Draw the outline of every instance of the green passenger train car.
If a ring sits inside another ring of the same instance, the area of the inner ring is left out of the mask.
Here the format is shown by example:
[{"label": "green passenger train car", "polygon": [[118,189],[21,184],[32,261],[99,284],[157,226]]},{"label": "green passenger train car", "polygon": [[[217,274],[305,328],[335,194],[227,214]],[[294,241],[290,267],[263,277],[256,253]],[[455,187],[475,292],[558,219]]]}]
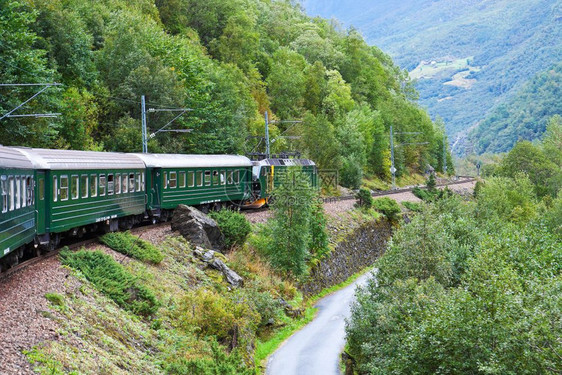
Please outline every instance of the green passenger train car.
[{"label": "green passenger train car", "polygon": [[129,228],[143,219],[145,211],[145,164],[137,157],[130,154],[118,153],[20,148],[19,150],[31,161],[35,170],[35,178],[37,182],[35,190],[37,215],[37,243],[48,249],[56,248],[62,234],[73,236],[80,236],[89,230],[94,231],[101,228],[112,232],[120,227]]},{"label": "green passenger train car", "polygon": [[308,177],[310,185],[315,189],[319,189],[318,180],[318,175],[317,168],[314,162],[308,159],[271,158],[267,158],[259,161],[253,161],[253,175],[254,185],[253,189],[255,195],[259,195],[260,199],[252,204],[252,207],[260,207],[268,203],[269,199],[272,195],[275,188],[279,186],[283,179],[289,168],[294,167],[298,167]]},{"label": "green passenger train car", "polygon": [[0,246],[0,270],[16,264],[23,257],[26,245],[32,243],[35,236],[35,213],[33,188],[34,184],[34,173],[32,163],[20,152],[14,149],[0,146]]},{"label": "green passenger train car", "polygon": [[251,170],[252,165],[250,160],[244,156],[232,155],[191,155],[169,154],[134,154],[143,160],[147,168],[146,177],[148,189],[148,196],[147,209],[152,217],[160,217],[160,221],[167,219],[172,211],[180,204],[197,206],[204,211],[231,206],[238,206],[243,202],[250,198]]}]

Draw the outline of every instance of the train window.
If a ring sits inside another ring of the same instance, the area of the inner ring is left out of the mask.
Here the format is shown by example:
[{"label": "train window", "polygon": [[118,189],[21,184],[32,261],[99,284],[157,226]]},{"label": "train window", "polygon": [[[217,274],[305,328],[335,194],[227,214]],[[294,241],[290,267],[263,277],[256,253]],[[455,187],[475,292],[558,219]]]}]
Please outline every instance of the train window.
[{"label": "train window", "polygon": [[206,170],[204,174],[204,182],[205,186],[211,186],[211,171]]},{"label": "train window", "polygon": [[20,179],[21,188],[20,192],[21,192],[20,196],[21,200],[21,206],[22,208],[26,207],[27,203],[27,195],[26,182],[26,178],[25,176],[21,176]]},{"label": "train window", "polygon": [[178,180],[179,188],[185,188],[186,186],[186,172],[184,171],[180,171],[179,173]]},{"label": "train window", "polygon": [[28,175],[26,179],[27,201],[27,205],[30,206],[34,203],[34,189],[33,191],[34,185],[34,181],[33,177],[29,176]]},{"label": "train window", "polygon": [[220,172],[220,184],[222,185],[226,185],[226,170],[225,172],[224,170]]},{"label": "train window", "polygon": [[7,177],[3,174],[0,178],[0,186],[2,213],[4,213],[8,211],[8,188]]},{"label": "train window", "polygon": [[26,176],[22,176],[20,177],[21,191],[21,196],[20,194],[21,200],[21,206],[22,208],[27,206],[27,195],[26,180]]},{"label": "train window", "polygon": [[124,194],[128,192],[128,176],[127,174],[123,174],[122,177],[122,191]]},{"label": "train window", "polygon": [[79,197],[79,176],[77,175],[72,175],[71,178],[71,199],[78,199]]},{"label": "train window", "polygon": [[141,186],[141,174],[137,172],[136,174],[135,185],[135,190],[139,192],[142,191]]},{"label": "train window", "polygon": [[89,193],[88,184],[88,176],[86,175],[81,175],[80,180],[80,194],[81,198],[88,198],[88,191]]},{"label": "train window", "polygon": [[21,206],[21,191],[20,178],[21,177],[17,176],[15,178],[15,209],[19,209]]},{"label": "train window", "polygon": [[58,178],[57,176],[53,176],[53,201],[56,202],[57,202],[58,198]]},{"label": "train window", "polygon": [[234,173],[234,180],[235,184],[239,184],[240,182],[240,171],[238,170],[237,169]]},{"label": "train window", "polygon": [[122,183],[121,174],[116,174],[115,177],[115,194],[120,194],[121,192],[121,187]]},{"label": "train window", "polygon": [[9,210],[12,211],[14,210],[15,204],[15,200],[14,202],[15,196],[14,177],[10,176],[9,178],[8,176],[9,192]]},{"label": "train window", "polygon": [[145,191],[145,177],[144,173],[142,173],[140,174],[141,180],[141,190],[144,191]]},{"label": "train window", "polygon": [[99,195],[101,196],[105,196],[106,194],[106,177],[104,174],[100,174],[99,177]]},{"label": "train window", "polygon": [[61,175],[60,178],[60,199],[61,201],[65,201],[68,200],[69,195],[68,194],[68,187],[69,189],[68,182],[68,176],[66,175]]},{"label": "train window", "polygon": [[213,186],[218,186],[219,184],[219,172],[217,171],[213,171],[212,178],[212,182]]},{"label": "train window", "polygon": [[196,171],[196,185],[199,186],[203,186],[203,173],[202,171],[198,171],[197,173]]},{"label": "train window", "polygon": [[168,187],[171,188],[176,188],[177,186],[177,172],[173,171],[172,170],[169,174]]},{"label": "train window", "polygon": [[135,177],[134,173],[130,173],[129,176],[129,192],[135,192]]},{"label": "train window", "polygon": [[227,171],[227,184],[232,185],[234,181],[233,180],[233,171]]},{"label": "train window", "polygon": [[193,171],[188,171],[187,176],[187,181],[188,187],[194,187],[195,185],[195,180],[194,182],[195,175]]},{"label": "train window", "polygon": [[89,187],[90,193],[90,197],[97,197],[98,191],[98,182],[97,175],[90,175],[89,179],[90,181]]},{"label": "train window", "polygon": [[39,178],[38,185],[38,196],[40,201],[43,201],[45,197],[45,182],[44,178]]},{"label": "train window", "polygon": [[114,175],[112,174],[108,174],[107,177],[107,194],[109,195],[113,195],[114,193]]}]

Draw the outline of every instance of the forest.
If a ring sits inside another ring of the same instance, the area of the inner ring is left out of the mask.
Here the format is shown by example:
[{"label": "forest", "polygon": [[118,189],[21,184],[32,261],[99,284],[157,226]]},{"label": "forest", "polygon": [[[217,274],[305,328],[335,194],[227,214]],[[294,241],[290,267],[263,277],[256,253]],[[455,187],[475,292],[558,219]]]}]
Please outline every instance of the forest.
[{"label": "forest", "polygon": [[356,361],[358,374],[426,374],[457,373],[484,374],[557,374],[562,366],[561,350],[562,272],[562,170],[562,122],[559,117],[550,121],[543,140],[538,145],[522,140],[498,164],[488,169],[485,181],[477,183],[474,200],[444,194],[425,203],[420,213],[396,232],[386,252],[376,265],[377,271],[366,286],[358,291],[351,318],[347,323],[348,350]]},{"label": "forest", "polygon": [[562,104],[560,100],[562,83],[562,64],[560,63],[545,71],[538,74],[507,102],[500,105],[476,128],[470,134],[474,147],[473,151],[478,154],[486,152],[508,152],[518,140],[526,140],[530,141],[541,138],[545,131],[548,121],[555,115],[562,115]]},{"label": "forest", "polygon": [[[394,64],[389,56],[376,47],[369,46],[355,29],[344,30],[329,20],[307,17],[299,4],[288,0],[211,0],[203,2],[192,0],[141,0],[133,2],[122,0],[85,1],[75,0],[0,0],[0,84],[62,83],[58,86],[0,86],[0,115],[4,115],[42,89],[42,93],[16,111],[14,115],[60,113],[57,117],[6,117],[1,119],[0,134],[2,144],[37,147],[134,152],[141,152],[141,96],[146,95],[149,134],[157,131],[179,114],[158,109],[190,109],[165,129],[190,129],[189,133],[160,132],[148,142],[149,152],[234,153],[264,152],[264,144],[257,139],[264,134],[264,113],[268,111],[271,123],[272,153],[298,150],[325,169],[338,170],[344,186],[358,187],[363,176],[388,179],[390,174],[389,130],[392,125],[395,135],[397,176],[426,170],[427,163],[443,171],[444,125],[433,122],[425,111],[417,105],[417,95],[407,73]],[[448,156],[449,172],[454,168]],[[303,123],[291,124],[284,122],[297,120]]]}]

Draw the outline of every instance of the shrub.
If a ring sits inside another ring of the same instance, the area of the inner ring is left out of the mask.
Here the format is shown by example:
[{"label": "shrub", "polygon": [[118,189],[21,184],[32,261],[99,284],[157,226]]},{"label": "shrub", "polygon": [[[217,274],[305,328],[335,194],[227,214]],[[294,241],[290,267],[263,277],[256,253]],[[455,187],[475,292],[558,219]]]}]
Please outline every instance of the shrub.
[{"label": "shrub", "polygon": [[436,189],[436,181],[435,176],[432,172],[426,182],[427,189],[431,191]]},{"label": "shrub", "polygon": [[215,220],[225,237],[225,245],[229,248],[235,245],[243,245],[251,231],[251,226],[245,216],[237,212],[229,210],[222,210],[218,212],[212,212],[208,215]]},{"label": "shrub", "polygon": [[211,340],[210,351],[210,355],[206,358],[189,359],[181,358],[167,365],[166,370],[167,374],[174,375],[212,375],[216,374],[225,375],[250,375],[255,373],[251,369],[247,368],[237,350],[233,350],[228,356],[225,351],[215,340]]},{"label": "shrub", "polygon": [[411,211],[417,212],[421,212],[422,210],[422,206],[420,203],[414,202],[405,201],[401,203],[405,208]]},{"label": "shrub", "polygon": [[128,231],[126,232],[115,232],[106,234],[99,238],[102,242],[112,249],[121,253],[132,257],[141,261],[157,264],[163,260],[164,256],[156,247],[149,242],[136,237]]},{"label": "shrub", "polygon": [[355,197],[358,201],[357,200],[357,205],[362,208],[367,209],[371,208],[373,204],[373,198],[370,191],[367,189],[362,188],[359,191],[355,196]]},{"label": "shrub", "polygon": [[349,158],[345,157],[343,160],[342,167],[340,171],[340,181],[341,185],[347,188],[354,189],[358,189],[361,183],[363,176],[361,165],[355,158]]},{"label": "shrub", "polygon": [[205,289],[201,288],[194,291],[191,291],[182,299],[179,310],[179,319],[181,326],[184,330],[189,331],[196,327],[200,337],[209,336],[215,336],[220,343],[227,344],[239,341],[248,342],[247,334],[254,331],[258,324],[260,319],[259,313],[254,310],[251,305],[241,294],[227,295],[223,295],[211,289]]},{"label": "shrub", "polygon": [[111,299],[123,308],[139,315],[148,316],[156,312],[158,308],[158,304],[154,295],[149,289],[139,284],[138,280],[121,265],[110,256],[100,251],[88,251],[84,250],[72,252],[67,249],[60,252],[61,260],[63,264],[78,270],[102,293]]},{"label": "shrub", "polygon": [[399,204],[394,200],[390,198],[386,197],[382,197],[374,200],[373,203],[373,208],[378,211],[384,214],[388,219],[392,221],[397,221],[398,215],[401,211]]}]

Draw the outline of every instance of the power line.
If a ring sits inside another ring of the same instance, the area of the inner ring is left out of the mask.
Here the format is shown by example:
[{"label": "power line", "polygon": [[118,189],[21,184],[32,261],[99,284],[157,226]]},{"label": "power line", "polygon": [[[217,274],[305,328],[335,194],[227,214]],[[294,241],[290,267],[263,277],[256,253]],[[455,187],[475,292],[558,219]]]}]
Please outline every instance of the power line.
[{"label": "power line", "polygon": [[0,61],[1,61],[10,66],[17,69],[27,73],[35,77],[40,78],[37,74],[27,70],[19,67],[1,58],[0,57]]}]

